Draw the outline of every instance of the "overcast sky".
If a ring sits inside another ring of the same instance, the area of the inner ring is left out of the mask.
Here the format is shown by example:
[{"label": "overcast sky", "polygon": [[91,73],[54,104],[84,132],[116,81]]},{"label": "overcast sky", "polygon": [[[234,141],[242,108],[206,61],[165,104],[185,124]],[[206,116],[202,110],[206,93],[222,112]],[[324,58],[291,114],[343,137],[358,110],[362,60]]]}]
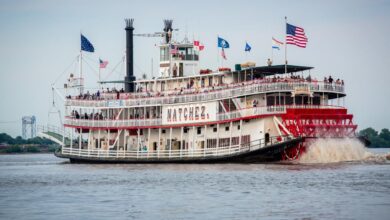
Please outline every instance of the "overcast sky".
[{"label": "overcast sky", "polygon": [[[80,31],[92,42],[96,49],[95,53],[86,55],[87,63],[84,68],[88,88],[97,80],[98,57],[109,61],[108,69],[101,73],[103,79],[122,79],[125,67],[119,64],[115,72],[110,71],[120,62],[125,50],[124,18],[134,18],[135,33],[151,33],[162,30],[164,18],[174,19],[173,26],[180,29],[178,39],[187,34],[191,40],[194,36],[205,44],[205,50],[201,54],[201,67],[215,69],[217,65],[217,50],[216,39],[218,35],[227,40],[232,48],[225,51],[228,59],[224,64],[233,68],[234,64],[250,60],[264,66],[271,53],[271,36],[284,40],[284,15],[290,23],[304,28],[309,41],[306,49],[288,46],[288,59],[290,64],[312,66],[316,68],[310,73],[319,79],[331,75],[345,80],[347,94],[346,105],[360,129],[370,126],[379,129],[390,126],[390,119],[388,110],[390,106],[390,54],[390,45],[388,39],[390,35],[390,2],[370,0],[364,1],[244,1],[183,1],[172,0],[166,1],[93,1],[71,0],[64,1],[42,0],[30,1],[0,0],[0,132],[7,132],[13,136],[21,135],[21,117],[27,115],[36,115],[38,124],[54,123],[59,120],[57,115],[51,114],[51,84],[55,82],[57,87],[62,87],[69,73],[76,72],[77,66],[70,64],[78,56],[80,45]],[[138,79],[145,72],[150,78],[152,57],[154,61],[154,76],[157,76],[158,58],[159,53],[155,45],[160,42],[160,38],[135,38],[135,71]],[[284,52],[274,51],[275,64],[283,62]],[[244,50],[246,40],[252,47],[252,52],[246,56]],[[57,97],[58,106],[63,105]]]}]

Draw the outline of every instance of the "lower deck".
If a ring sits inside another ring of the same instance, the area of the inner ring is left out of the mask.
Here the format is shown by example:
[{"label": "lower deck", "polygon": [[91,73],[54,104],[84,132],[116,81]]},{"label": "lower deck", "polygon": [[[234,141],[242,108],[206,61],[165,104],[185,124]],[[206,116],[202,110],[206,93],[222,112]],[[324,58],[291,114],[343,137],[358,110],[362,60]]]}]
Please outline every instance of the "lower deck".
[{"label": "lower deck", "polygon": [[206,149],[190,150],[186,149],[174,150],[164,150],[155,152],[141,151],[107,150],[75,149],[69,147],[64,147],[59,151],[55,153],[57,157],[68,158],[73,162],[93,162],[116,163],[199,163],[222,162],[259,162],[276,161],[281,159],[283,154],[289,149],[295,147],[300,144],[304,139],[300,137],[296,138],[292,138],[288,136],[278,136],[265,139],[260,139],[244,145],[239,145],[224,147],[218,147],[214,149]]}]

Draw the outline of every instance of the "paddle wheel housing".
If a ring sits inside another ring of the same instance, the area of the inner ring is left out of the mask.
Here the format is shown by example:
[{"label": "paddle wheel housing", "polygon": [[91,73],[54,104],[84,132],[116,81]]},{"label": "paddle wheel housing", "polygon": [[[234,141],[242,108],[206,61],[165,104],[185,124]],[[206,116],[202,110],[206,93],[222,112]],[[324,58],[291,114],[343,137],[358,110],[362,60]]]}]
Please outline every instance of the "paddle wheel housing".
[{"label": "paddle wheel housing", "polygon": [[298,137],[298,136],[305,137],[305,142],[293,148],[284,151],[282,155],[282,160],[293,160],[298,158],[306,149],[308,142],[312,138],[330,138],[353,137],[358,126],[352,122],[353,115],[347,113],[347,108],[287,108],[286,114],[282,115],[282,124],[293,136]]},{"label": "paddle wheel housing", "polygon": [[354,124],[352,120],[354,115],[348,114],[346,108],[327,108],[323,109],[309,108],[305,109],[297,108],[288,108],[286,112],[282,117],[282,122],[285,127],[295,136],[310,137],[314,138],[337,137],[353,137],[358,126]]}]

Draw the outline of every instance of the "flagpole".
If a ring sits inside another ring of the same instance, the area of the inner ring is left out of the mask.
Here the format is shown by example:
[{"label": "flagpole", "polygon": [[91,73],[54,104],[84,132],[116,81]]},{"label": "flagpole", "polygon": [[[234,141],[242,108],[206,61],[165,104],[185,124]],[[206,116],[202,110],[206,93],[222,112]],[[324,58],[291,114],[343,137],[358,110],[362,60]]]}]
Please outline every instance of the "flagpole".
[{"label": "flagpole", "polygon": [[168,72],[169,76],[168,75],[169,79],[172,75],[172,66],[171,62],[172,58],[171,49],[171,44],[169,41],[168,46],[169,61],[169,74]]},{"label": "flagpole", "polygon": [[246,40],[245,47],[244,51],[246,56],[244,57],[246,57],[245,60],[246,58],[245,62],[249,61],[248,60],[247,55],[248,57],[248,52],[247,54],[248,50],[247,52],[246,49],[247,42]]},{"label": "flagpole", "polygon": [[99,71],[98,74],[99,72],[98,78],[100,86],[101,84],[101,74],[100,61],[100,57],[99,59]]},{"label": "flagpole", "polygon": [[286,30],[285,28],[286,33],[284,34],[286,34],[285,39],[285,74],[287,74],[287,43],[286,39],[287,35],[287,16],[285,16],[285,26]]},{"label": "flagpole", "polygon": [[[195,63],[195,57],[196,53],[195,55],[196,52],[194,44],[195,40],[194,33],[193,35],[192,44],[193,48],[192,59]],[[200,59],[201,61],[200,56],[200,39],[198,39],[199,43],[198,50],[198,65],[199,69],[197,70],[200,70]],[[192,65],[193,69],[193,73],[195,76],[195,65]]]},{"label": "flagpole", "polygon": [[[223,63],[225,58],[223,57],[222,56],[221,63],[221,67],[219,68],[223,68]],[[223,51],[224,56],[226,57],[226,55],[223,47],[221,51],[222,51]],[[221,53],[222,53],[222,52],[221,52]]]},{"label": "flagpole", "polygon": [[219,68],[219,64],[220,66],[219,59],[219,54],[220,56],[219,51],[218,43],[219,35],[217,35],[217,71]]},{"label": "flagpole", "polygon": [[79,79],[80,83],[79,81],[80,84],[79,87],[80,85],[79,90],[80,94],[82,94],[83,90],[82,86],[83,87],[82,83],[83,85],[82,80],[82,50],[80,50],[80,70]]}]

